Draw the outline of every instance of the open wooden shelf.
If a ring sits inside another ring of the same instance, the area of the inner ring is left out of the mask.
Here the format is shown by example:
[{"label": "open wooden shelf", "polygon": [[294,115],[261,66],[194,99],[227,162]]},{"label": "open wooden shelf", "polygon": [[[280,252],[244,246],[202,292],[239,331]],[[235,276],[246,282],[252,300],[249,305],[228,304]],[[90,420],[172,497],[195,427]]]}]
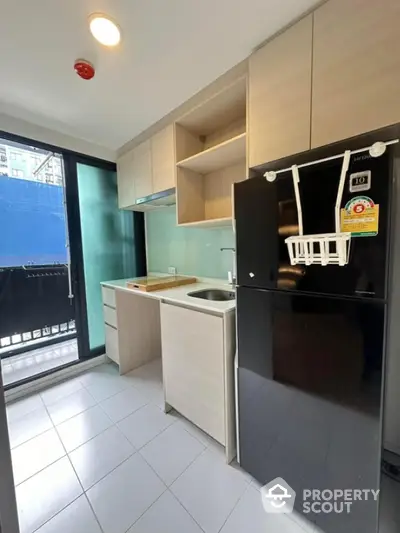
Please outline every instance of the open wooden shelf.
[{"label": "open wooden shelf", "polygon": [[197,221],[178,224],[178,226],[183,227],[190,227],[209,228],[213,228],[228,227],[232,226],[232,217],[221,217],[223,218],[211,219],[201,220]]},{"label": "open wooden shelf", "polygon": [[177,223],[179,227],[211,228],[232,227],[232,188],[234,184],[247,178],[246,155],[247,138],[246,101],[247,82],[246,77],[241,77],[198,106],[176,121],[175,128],[176,182],[177,204]]},{"label": "open wooden shelf", "polygon": [[246,154],[246,133],[243,133],[234,137],[219,144],[176,163],[179,167],[191,170],[203,174],[207,174],[228,166],[230,166],[245,158]]}]

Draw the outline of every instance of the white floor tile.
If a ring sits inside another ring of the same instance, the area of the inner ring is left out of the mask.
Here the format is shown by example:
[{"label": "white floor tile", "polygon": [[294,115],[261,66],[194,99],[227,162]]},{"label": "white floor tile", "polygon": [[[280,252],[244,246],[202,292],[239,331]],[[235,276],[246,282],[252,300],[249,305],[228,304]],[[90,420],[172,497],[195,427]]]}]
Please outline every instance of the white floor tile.
[{"label": "white floor tile", "polygon": [[54,369],[59,367],[65,364],[64,360],[60,358],[56,359],[54,359],[40,364],[41,369],[43,372],[45,371]]},{"label": "white floor tile", "polygon": [[90,372],[89,376],[83,377],[81,381],[92,396],[99,402],[111,397],[127,388],[129,386],[118,378],[119,376],[103,373],[105,372]]},{"label": "white floor tile", "polygon": [[164,405],[164,394],[162,378],[162,369],[161,358],[134,370],[127,374],[124,378],[129,379],[131,384],[151,402],[157,405],[158,407],[163,409]]},{"label": "white floor tile", "polygon": [[121,421],[118,426],[125,435],[135,447],[138,450],[150,441],[170,425],[176,422],[176,417],[163,413],[157,406],[150,404],[141,408]]},{"label": "white floor tile", "polygon": [[62,359],[64,363],[65,364],[70,362],[77,361],[79,358],[78,352],[76,351],[74,352],[72,352],[67,355],[63,356]]},{"label": "white floor tile", "polygon": [[85,490],[87,490],[119,465],[135,451],[133,447],[118,428],[113,426],[75,450],[68,455]]},{"label": "white floor tile", "polygon": [[25,379],[29,378],[42,372],[40,365],[34,365],[36,366],[25,367],[27,368],[16,370],[14,369],[12,373],[7,374],[7,382],[10,383],[16,383]]},{"label": "white floor tile", "polygon": [[57,430],[62,441],[67,451],[70,452],[77,448],[110,427],[113,424],[109,418],[100,407],[94,406],[57,426]]},{"label": "white floor tile", "polygon": [[10,403],[6,405],[7,414],[7,418],[9,423],[14,421],[40,408],[44,408],[44,405],[39,394],[36,394]]},{"label": "white floor tile", "polygon": [[170,491],[166,491],[135,524],[127,533],[203,533],[201,529],[183,507],[175,498]]},{"label": "white floor tile", "polygon": [[44,406],[9,423],[8,429],[9,429],[10,446],[13,448],[46,431],[52,428],[53,424]]},{"label": "white floor tile", "polygon": [[57,384],[41,392],[41,397],[45,405],[49,406],[49,405],[53,404],[67,396],[69,396],[79,390],[82,389],[82,385],[79,380],[79,379],[75,378],[70,380]]},{"label": "white floor tile", "polygon": [[16,496],[21,533],[32,533],[38,528],[64,508],[74,500],[82,493],[82,489],[70,463],[70,461],[65,457],[40,472],[31,478],[19,485],[16,489]]},{"label": "white floor tile", "polygon": [[141,449],[140,453],[158,474],[167,486],[174,482],[196,458],[205,450],[204,446],[184,429],[176,424],[168,428]]},{"label": "white floor tile", "polygon": [[93,487],[87,493],[88,498],[99,521],[104,533],[125,533],[134,523],[166,489],[165,486],[139,454],[135,454]]},{"label": "white floor tile", "polygon": [[17,447],[12,450],[12,459],[15,485],[19,484],[64,456],[65,451],[55,429],[51,429]]},{"label": "white floor tile", "polygon": [[223,447],[209,435],[207,434],[195,425],[177,413],[178,419],[178,424],[182,426],[186,430],[206,447],[213,447],[218,449]]},{"label": "white floor tile", "polygon": [[247,480],[241,472],[223,463],[220,456],[209,448],[193,462],[191,466],[172,484],[171,490],[206,533],[217,533],[223,525],[239,499],[249,485]]},{"label": "white floor tile", "polygon": [[66,396],[52,404],[47,406],[48,411],[54,424],[57,425],[88,409],[96,404],[96,402],[92,396],[88,392],[82,388],[77,390],[73,394]]},{"label": "white floor tile", "polygon": [[35,356],[29,356],[22,359],[17,360],[13,362],[13,368],[16,370],[20,370],[37,365],[37,363],[34,357]]},{"label": "white floor tile", "polygon": [[36,531],[36,533],[102,533],[100,527],[86,498],[86,496],[81,496],[53,518]]},{"label": "white floor tile", "polygon": [[221,530],[221,533],[244,533],[250,530],[253,533],[311,533],[314,529],[314,525],[310,522],[308,529],[304,529],[290,518],[290,515],[282,514],[269,514],[264,511],[261,500],[260,492],[253,487],[251,485],[244,494]]},{"label": "white floor tile", "polygon": [[100,403],[101,407],[114,422],[118,422],[148,403],[148,400],[139,392],[135,388],[131,387],[122,391],[108,399]]}]

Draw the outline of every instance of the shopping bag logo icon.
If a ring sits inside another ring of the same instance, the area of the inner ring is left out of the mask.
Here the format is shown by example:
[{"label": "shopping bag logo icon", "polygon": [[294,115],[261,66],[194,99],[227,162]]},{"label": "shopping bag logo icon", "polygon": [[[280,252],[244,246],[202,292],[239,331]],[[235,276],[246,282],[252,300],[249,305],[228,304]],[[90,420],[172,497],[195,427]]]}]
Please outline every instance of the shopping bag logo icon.
[{"label": "shopping bag logo icon", "polygon": [[264,509],[267,513],[291,513],[293,510],[296,494],[294,490],[289,486],[283,478],[276,478],[260,489],[262,501]]}]

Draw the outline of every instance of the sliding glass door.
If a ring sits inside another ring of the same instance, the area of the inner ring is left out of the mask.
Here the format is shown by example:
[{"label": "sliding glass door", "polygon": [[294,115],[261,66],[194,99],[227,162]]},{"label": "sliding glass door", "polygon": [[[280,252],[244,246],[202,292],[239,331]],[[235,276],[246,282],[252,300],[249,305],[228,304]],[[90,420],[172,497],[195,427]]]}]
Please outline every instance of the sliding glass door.
[{"label": "sliding glass door", "polygon": [[3,227],[0,237],[0,356],[5,384],[7,388],[56,370],[62,366],[75,364],[83,359],[104,353],[105,336],[102,300],[100,283],[104,281],[146,275],[144,224],[143,214],[119,210],[118,205],[116,164],[100,160],[42,143],[0,132],[0,221]]},{"label": "sliding glass door", "polygon": [[[77,317],[78,339],[80,343],[80,357],[82,358],[104,353],[105,337],[102,297],[100,282],[105,281],[133,277],[145,274],[144,229],[143,214],[118,209],[117,178],[114,165],[88,163],[80,158],[68,161],[67,176],[72,186],[68,197],[68,180],[67,184],[67,198],[71,204],[69,213],[70,223],[72,270],[76,297],[80,303]],[[73,197],[78,201],[71,201]]]}]

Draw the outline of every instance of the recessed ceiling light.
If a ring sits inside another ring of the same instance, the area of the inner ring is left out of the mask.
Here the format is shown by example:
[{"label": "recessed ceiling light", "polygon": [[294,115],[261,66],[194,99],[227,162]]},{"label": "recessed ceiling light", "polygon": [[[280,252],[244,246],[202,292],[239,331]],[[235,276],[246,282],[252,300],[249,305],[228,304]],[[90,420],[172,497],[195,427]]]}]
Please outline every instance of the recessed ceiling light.
[{"label": "recessed ceiling light", "polygon": [[89,17],[89,22],[90,30],[95,39],[105,46],[115,46],[119,43],[121,38],[121,34],[119,26],[107,16],[103,14],[96,13]]}]

